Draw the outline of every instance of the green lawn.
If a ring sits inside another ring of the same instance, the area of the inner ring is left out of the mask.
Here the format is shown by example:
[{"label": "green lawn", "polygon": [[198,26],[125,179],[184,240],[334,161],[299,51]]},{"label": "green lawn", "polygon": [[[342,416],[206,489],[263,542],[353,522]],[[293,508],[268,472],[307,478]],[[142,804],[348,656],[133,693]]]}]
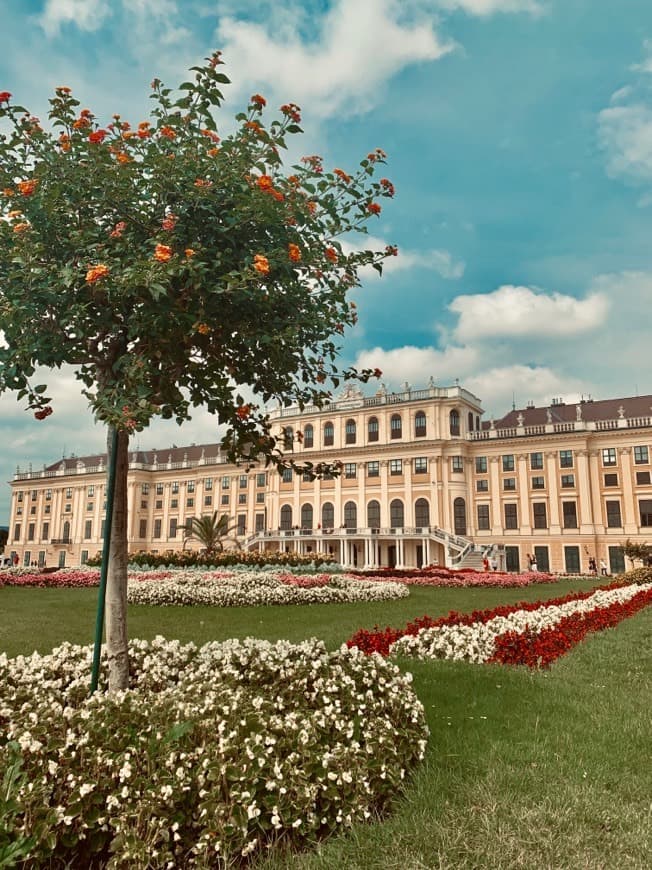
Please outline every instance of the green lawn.
[{"label": "green lawn", "polygon": [[[350,834],[323,844],[315,852],[264,862],[266,870],[286,868],[361,868],[535,868],[642,869],[652,866],[652,784],[650,712],[652,708],[652,613],[649,609],[613,629],[592,636],[546,672],[446,662],[402,663],[413,673],[416,690],[426,709],[431,735],[426,761],[397,800],[394,815],[376,824],[356,827]],[[403,623],[414,616],[485,607],[520,600],[555,597],[575,588],[589,589],[597,581],[575,580],[536,588],[508,590],[413,589],[408,600],[377,604],[260,608],[130,608],[130,634],[146,638],[158,634],[201,642],[233,636],[299,639],[316,635],[334,647],[359,627]],[[96,590],[51,590],[0,588],[0,649],[12,654],[48,649],[65,639],[87,643],[92,636]]]}]

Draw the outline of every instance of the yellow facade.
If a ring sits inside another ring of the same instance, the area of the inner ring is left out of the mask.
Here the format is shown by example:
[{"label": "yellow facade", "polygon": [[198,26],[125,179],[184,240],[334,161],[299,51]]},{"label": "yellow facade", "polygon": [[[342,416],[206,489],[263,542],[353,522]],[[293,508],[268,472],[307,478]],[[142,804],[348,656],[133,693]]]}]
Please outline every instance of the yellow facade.
[{"label": "yellow facade", "polygon": [[[589,557],[604,561],[610,574],[624,567],[621,545],[626,538],[643,543],[652,539],[652,488],[650,480],[652,439],[651,396],[566,405],[558,401],[547,409],[529,407],[497,421],[483,422],[480,400],[461,387],[431,386],[388,394],[383,388],[369,398],[351,386],[325,409],[278,409],[271,412],[275,433],[282,436],[297,462],[343,462],[342,474],[332,479],[311,481],[295,473],[234,466],[224,461],[217,444],[131,454],[128,487],[130,552],[182,550],[184,526],[189,518],[219,511],[238,524],[239,541],[248,548],[332,553],[343,564],[370,568],[389,565],[405,567],[425,564],[480,565],[484,554],[511,570],[527,568],[527,554],[535,554],[539,570],[587,571]],[[67,459],[40,472],[17,472],[12,483],[12,505],[7,552],[17,553],[20,564],[77,565],[101,549],[106,467],[102,456]]]}]

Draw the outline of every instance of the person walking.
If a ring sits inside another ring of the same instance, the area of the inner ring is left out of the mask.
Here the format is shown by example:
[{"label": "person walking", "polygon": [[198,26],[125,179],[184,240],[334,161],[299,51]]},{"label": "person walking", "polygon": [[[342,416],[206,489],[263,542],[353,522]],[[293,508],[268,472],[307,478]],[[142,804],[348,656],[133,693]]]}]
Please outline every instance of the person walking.
[{"label": "person walking", "polygon": [[600,559],[600,571],[602,576],[607,576],[608,572],[607,569],[607,565],[604,559]]}]

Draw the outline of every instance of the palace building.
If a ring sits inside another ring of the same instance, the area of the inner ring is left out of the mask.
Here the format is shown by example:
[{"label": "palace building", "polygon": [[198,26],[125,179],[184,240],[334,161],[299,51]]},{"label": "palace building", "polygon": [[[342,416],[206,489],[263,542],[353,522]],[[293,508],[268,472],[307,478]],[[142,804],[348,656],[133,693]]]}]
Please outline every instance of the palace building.
[{"label": "palace building", "polygon": [[[589,557],[605,561],[611,574],[624,570],[623,541],[648,542],[652,537],[652,395],[567,404],[555,399],[550,406],[512,410],[500,420],[484,420],[480,399],[460,386],[438,387],[431,381],[425,389],[388,392],[383,386],[371,397],[350,385],[325,408],[276,408],[269,413],[275,430],[298,461],[342,462],[341,475],[315,481],[296,473],[228,463],[215,444],[130,453],[128,492],[130,552],[197,549],[197,541],[183,541],[183,529],[192,517],[218,512],[233,519],[241,546],[250,549],[332,554],[342,565],[359,567],[440,565],[480,566],[483,554],[491,554],[507,571],[527,568],[526,554],[535,555],[539,570],[567,572],[587,571]],[[21,564],[80,565],[101,549],[105,503],[106,456],[67,457],[39,471],[19,471],[13,476],[8,552],[17,554]]]}]

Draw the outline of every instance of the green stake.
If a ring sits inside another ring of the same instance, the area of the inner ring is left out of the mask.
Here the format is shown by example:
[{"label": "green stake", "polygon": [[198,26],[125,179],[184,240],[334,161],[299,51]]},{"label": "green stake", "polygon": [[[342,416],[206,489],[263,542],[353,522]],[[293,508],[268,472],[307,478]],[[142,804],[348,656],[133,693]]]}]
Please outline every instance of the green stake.
[{"label": "green stake", "polygon": [[109,459],[107,493],[107,503],[105,515],[105,532],[103,546],[95,634],[90,694],[92,695],[98,687],[102,637],[104,620],[106,591],[111,534],[116,473],[116,460],[118,445],[118,430],[114,427],[112,433],[111,450]]}]

